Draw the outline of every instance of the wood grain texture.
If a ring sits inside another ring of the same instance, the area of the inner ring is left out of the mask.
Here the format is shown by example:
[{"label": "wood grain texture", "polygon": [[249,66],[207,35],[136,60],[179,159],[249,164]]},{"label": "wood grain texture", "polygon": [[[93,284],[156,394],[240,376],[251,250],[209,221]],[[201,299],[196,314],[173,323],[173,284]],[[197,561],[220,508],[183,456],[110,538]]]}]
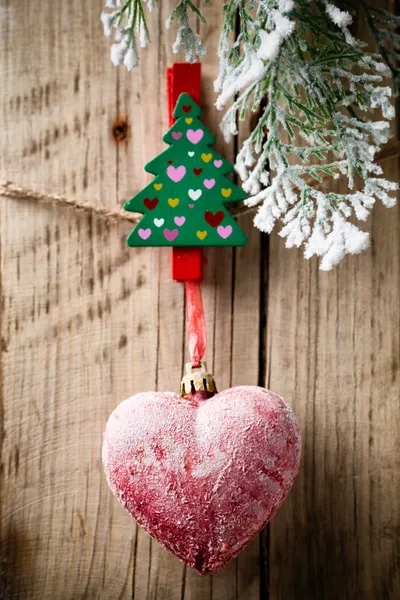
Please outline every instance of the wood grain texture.
[{"label": "wood grain texture", "polygon": [[[131,228],[129,223],[110,224],[93,216],[8,198],[0,198],[0,284],[2,293],[0,383],[1,533],[0,598],[72,600],[98,598],[106,600],[312,600],[331,599],[395,600],[400,596],[399,421],[400,242],[399,207],[387,211],[378,204],[368,225],[373,243],[368,253],[348,259],[332,273],[319,273],[317,261],[305,261],[300,252],[286,250],[279,236],[263,237],[253,228],[251,215],[240,220],[250,240],[246,247],[222,252],[210,248],[203,291],[209,341],[206,357],[220,389],[234,385],[264,383],[287,398],[300,418],[303,434],[302,470],[295,487],[269,528],[220,574],[202,579],[151,540],[126,514],[108,489],[101,465],[102,432],[109,414],[120,401],[145,389],[177,389],[187,356],[183,288],[170,280],[170,255],[166,249],[128,249],[124,241]],[[103,0],[43,0],[39,5],[18,0],[0,0],[0,129],[0,178],[46,192],[63,194],[114,209],[150,180],[142,166],[163,149],[162,135],[167,127],[164,69],[176,59],[170,50],[175,31],[163,28],[173,0],[162,1],[160,12],[150,19],[152,41],[134,75],[113,67],[108,59],[110,49],[99,20]],[[231,160],[247,129],[243,126],[237,143],[225,144],[219,134],[219,116],[214,105],[213,81],[217,71],[216,54],[222,6],[216,2],[205,7],[208,25],[200,28],[210,51],[203,65],[204,122],[218,137],[216,148]],[[390,158],[384,165],[391,178],[400,176],[398,159]]]},{"label": "wood grain texture", "polygon": [[[398,400],[400,396],[399,341],[400,323],[399,299],[400,283],[400,221],[399,206],[388,210],[377,204],[365,229],[371,234],[371,248],[360,257],[348,257],[333,273],[320,272],[316,261],[304,261],[301,251],[285,250],[283,241],[275,233],[270,239],[268,278],[265,303],[267,307],[267,361],[266,386],[278,390],[291,402],[302,425],[303,449],[300,474],[292,492],[269,527],[268,534],[263,541],[269,567],[269,593],[271,598],[315,599],[394,598],[400,597],[399,508],[399,466],[400,428],[398,422]],[[388,178],[399,181],[399,159],[385,160],[382,165]],[[357,24],[359,37],[365,37],[365,26],[361,18]],[[394,3],[389,1],[378,6],[394,11]]]},{"label": "wood grain texture", "polygon": [[[315,263],[305,263],[300,253],[286,251],[275,235],[271,239],[268,296],[267,386],[280,391],[293,405],[302,425],[303,443],[302,467],[294,489],[271,525],[268,551],[271,583],[270,591],[273,598],[396,598],[400,592],[398,540],[399,512],[399,450],[398,401],[400,390],[398,355],[399,343],[399,310],[398,293],[400,284],[399,227],[398,207],[389,211],[377,206],[372,223],[372,247],[367,256],[348,259],[335,272],[327,274],[317,271]],[[398,165],[393,164],[391,174],[398,172]]]}]

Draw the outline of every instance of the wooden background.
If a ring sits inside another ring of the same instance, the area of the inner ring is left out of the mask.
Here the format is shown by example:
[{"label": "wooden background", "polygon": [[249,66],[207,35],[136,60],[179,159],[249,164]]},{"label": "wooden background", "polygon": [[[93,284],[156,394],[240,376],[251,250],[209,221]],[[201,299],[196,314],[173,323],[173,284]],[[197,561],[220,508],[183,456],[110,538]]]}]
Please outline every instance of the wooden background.
[{"label": "wooden background", "polygon": [[[246,248],[218,253],[208,250],[207,278],[203,289],[209,337],[207,360],[221,388],[239,384],[262,384],[282,394],[293,406],[301,422],[303,438],[302,470],[291,494],[269,527],[218,576],[200,578],[153,542],[122,509],[107,487],[101,464],[102,433],[109,413],[119,402],[142,389],[177,390],[186,357],[183,288],[170,280],[170,251],[126,248],[125,239],[131,228],[128,222],[113,223],[98,217],[23,200],[0,199],[1,299],[1,564],[0,597],[29,599],[242,600],[399,599],[400,591],[399,282],[400,278],[399,207],[388,210],[378,204],[366,227],[371,232],[372,248],[361,256],[349,258],[331,273],[320,273],[316,260],[304,261],[301,251],[287,250],[278,235],[262,236],[252,227],[251,216],[240,221],[251,239]],[[103,0],[0,0],[0,178],[47,193],[57,193],[114,209],[147,182],[142,166],[164,148],[160,137],[167,127],[164,68],[176,59],[170,50],[174,32],[163,28],[173,0],[164,0],[150,19],[153,43],[143,54],[140,69],[130,74],[112,66],[99,19]],[[217,70],[216,52],[222,1],[205,8],[209,26],[200,28],[209,50],[203,62],[203,92],[206,124],[218,135],[219,116],[214,107],[213,81]],[[399,160],[393,157],[383,163],[391,179],[399,176]],[[219,135],[217,149],[232,158],[236,147],[224,145]],[[382,0],[377,4],[393,8],[394,1]]]}]

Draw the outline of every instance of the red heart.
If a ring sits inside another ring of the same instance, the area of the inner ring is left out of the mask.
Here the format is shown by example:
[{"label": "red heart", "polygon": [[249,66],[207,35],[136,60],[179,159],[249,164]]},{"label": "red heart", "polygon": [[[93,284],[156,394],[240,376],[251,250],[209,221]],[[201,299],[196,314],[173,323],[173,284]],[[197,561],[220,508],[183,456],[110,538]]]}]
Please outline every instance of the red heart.
[{"label": "red heart", "polygon": [[153,210],[157,206],[158,202],[158,199],[156,198],[151,199],[147,198],[145,198],[143,202],[144,202],[144,204],[149,210]]},{"label": "red heart", "polygon": [[182,105],[182,110],[186,113],[190,112],[191,108],[192,110],[192,105]]},{"label": "red heart", "polygon": [[204,215],[205,220],[210,226],[215,228],[216,227],[223,221],[224,217],[225,216],[223,211],[219,211],[214,214],[210,211],[206,211]]},{"label": "red heart", "polygon": [[290,407],[276,394],[262,388],[241,386],[229,389],[205,401],[186,400],[170,392],[154,392],[140,393],[121,403],[110,416],[104,437],[103,462],[109,485],[121,503],[143,528],[163,546],[201,574],[211,573],[223,567],[239,553],[260,531],[273,516],[286,497],[298,473],[300,453],[300,436],[297,421]]},{"label": "red heart", "polygon": [[173,161],[172,160],[168,160],[168,164],[173,164]]},{"label": "red heart", "polygon": [[194,168],[193,171],[195,174],[196,175],[200,175],[202,173],[203,169],[201,168]]}]

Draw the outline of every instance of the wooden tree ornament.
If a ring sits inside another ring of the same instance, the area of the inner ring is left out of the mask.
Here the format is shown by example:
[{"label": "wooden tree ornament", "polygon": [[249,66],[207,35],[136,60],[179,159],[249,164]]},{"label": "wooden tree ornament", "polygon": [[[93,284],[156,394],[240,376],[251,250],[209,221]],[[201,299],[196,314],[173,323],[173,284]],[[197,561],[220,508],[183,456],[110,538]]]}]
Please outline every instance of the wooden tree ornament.
[{"label": "wooden tree ornament", "polygon": [[241,201],[246,197],[243,191],[225,176],[234,170],[232,164],[209,147],[215,142],[215,137],[199,120],[202,111],[193,99],[184,92],[179,98],[174,111],[175,123],[162,138],[170,147],[146,165],[145,170],[155,175],[156,179],[123,205],[126,210],[145,214],[126,240],[129,246],[241,246],[247,242],[247,237],[226,208],[225,203]]}]

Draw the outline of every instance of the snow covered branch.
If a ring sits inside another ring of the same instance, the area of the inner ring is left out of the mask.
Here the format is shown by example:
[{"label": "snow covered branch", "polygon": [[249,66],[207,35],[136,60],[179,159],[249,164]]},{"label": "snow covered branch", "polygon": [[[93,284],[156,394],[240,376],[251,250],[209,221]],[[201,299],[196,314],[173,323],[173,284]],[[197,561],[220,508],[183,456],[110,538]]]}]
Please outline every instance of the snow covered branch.
[{"label": "snow covered branch", "polygon": [[[129,70],[137,66],[139,61],[137,42],[139,42],[140,47],[145,48],[150,42],[150,37],[145,15],[145,8],[151,11],[158,6],[160,0],[106,0],[105,9],[101,15],[105,36],[111,36],[114,32],[115,42],[111,47],[111,59],[114,65],[123,65]],[[186,61],[194,62],[206,53],[206,47],[201,41],[199,36],[190,27],[188,15],[189,8],[202,23],[206,22],[203,14],[191,0],[178,0],[177,4],[171,13],[166,23],[168,29],[176,19],[178,23],[177,37],[172,50],[176,54],[182,49]],[[212,0],[205,0],[206,4]]]},{"label": "snow covered branch", "polygon": [[[352,16],[343,7],[326,0],[260,0],[252,3],[245,0],[228,0],[219,52],[220,72],[215,86],[219,93],[216,107],[221,108],[232,102],[222,121],[222,129],[227,138],[237,134],[237,120],[245,118],[248,110],[259,111],[258,122],[238,153],[236,169],[243,181],[243,188],[249,194],[248,205],[259,207],[254,223],[261,231],[270,232],[279,221],[283,224],[280,235],[286,238],[287,247],[304,245],[306,259],[317,254],[321,259],[321,268],[328,271],[346,255],[362,252],[369,244],[368,235],[348,220],[351,216],[360,221],[366,220],[377,198],[390,208],[396,202],[391,193],[397,189],[397,185],[381,177],[382,171],[374,159],[377,152],[390,138],[390,121],[395,114],[391,100],[392,90],[383,80],[391,73],[382,55],[370,55],[350,31]],[[326,191],[316,188],[312,181],[320,182],[326,174],[344,183]],[[240,15],[240,32],[233,44],[229,40],[236,15]]]}]

